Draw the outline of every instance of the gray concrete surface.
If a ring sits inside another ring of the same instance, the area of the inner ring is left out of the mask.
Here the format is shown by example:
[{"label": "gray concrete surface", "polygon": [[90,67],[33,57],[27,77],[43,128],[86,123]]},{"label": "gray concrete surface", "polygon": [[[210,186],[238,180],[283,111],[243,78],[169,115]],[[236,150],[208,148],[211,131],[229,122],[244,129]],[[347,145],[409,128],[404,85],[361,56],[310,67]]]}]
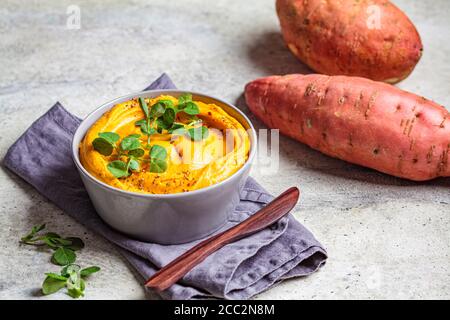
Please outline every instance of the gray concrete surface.
[{"label": "gray concrete surface", "polygon": [[[28,126],[58,100],[76,115],[83,116],[105,101],[143,88],[163,71],[167,71],[179,87],[204,92],[221,97],[247,110],[241,95],[246,82],[260,76],[308,71],[283,46],[272,0],[233,1],[227,0],[203,1],[196,0],[174,1],[161,0],[143,1],[18,1],[1,0],[0,8],[0,158]],[[267,189],[276,194],[294,184],[302,189],[302,198],[295,211],[295,216],[315,233],[329,251],[329,261],[323,269],[310,277],[287,281],[256,297],[261,299],[356,298],[450,298],[450,179],[440,179],[426,183],[408,182],[329,158],[283,136],[280,142],[280,172],[266,176],[257,170],[253,174]],[[85,299],[134,299],[149,298],[140,284],[141,280],[112,245],[75,222],[20,179],[2,168],[0,174],[0,299],[70,299],[62,293],[40,298],[39,289],[44,272],[58,269],[49,263],[48,256],[30,247],[20,247],[17,240],[36,223],[47,222],[50,229],[66,234],[83,236],[87,245],[80,256],[82,264],[99,264],[104,270],[89,280]],[[449,0],[400,1],[395,1],[414,21],[422,36],[425,49],[423,57],[413,74],[398,86],[435,100],[446,106],[450,105],[450,41]],[[66,29],[67,5],[76,4],[81,8],[81,30]]]}]

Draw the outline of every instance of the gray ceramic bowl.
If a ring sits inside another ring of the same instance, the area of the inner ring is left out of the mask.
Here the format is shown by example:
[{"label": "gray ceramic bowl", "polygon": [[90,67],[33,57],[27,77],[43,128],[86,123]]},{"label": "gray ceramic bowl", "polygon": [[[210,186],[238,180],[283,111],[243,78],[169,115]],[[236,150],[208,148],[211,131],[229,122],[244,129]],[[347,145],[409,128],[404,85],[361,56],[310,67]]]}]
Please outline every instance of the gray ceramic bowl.
[{"label": "gray ceramic bowl", "polygon": [[248,160],[236,173],[221,182],[202,189],[183,193],[171,194],[145,194],[125,191],[108,185],[94,177],[81,165],[79,157],[79,145],[89,128],[107,111],[117,104],[138,97],[156,97],[162,94],[168,94],[176,97],[187,91],[173,90],[151,90],[127,95],[104,104],[86,117],[82,122],[75,133],[72,143],[72,152],[74,161],[93,204],[101,218],[114,229],[141,240],[165,244],[174,244],[183,243],[202,238],[214,232],[226,222],[228,216],[234,209],[239,201],[239,194],[249,173],[251,165],[256,153],[256,133],[249,119],[237,108],[218,99],[202,94],[191,92],[194,100],[215,104],[221,107],[243,125],[246,130],[250,129],[251,146]]}]

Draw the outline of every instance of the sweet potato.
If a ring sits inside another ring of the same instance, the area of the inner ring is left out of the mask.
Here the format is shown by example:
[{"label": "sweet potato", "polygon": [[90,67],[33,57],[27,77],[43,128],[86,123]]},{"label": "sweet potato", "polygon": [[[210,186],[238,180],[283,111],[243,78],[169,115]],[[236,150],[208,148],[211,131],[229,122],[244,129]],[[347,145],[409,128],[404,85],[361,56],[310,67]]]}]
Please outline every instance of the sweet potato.
[{"label": "sweet potato", "polygon": [[414,25],[403,12],[389,1],[382,0],[277,0],[276,7],[284,40],[294,55],[318,73],[330,75],[338,75],[359,76],[390,83],[395,83],[405,78],[411,73],[421,57],[423,46],[419,35]]},{"label": "sweet potato", "polygon": [[270,128],[279,128],[280,132],[330,156],[371,168],[395,176],[418,181],[450,176],[449,154],[450,150],[450,114],[444,107],[417,95],[403,91],[391,85],[363,78],[342,76],[328,76],[315,74],[303,75],[274,76],[258,79],[248,84],[245,89],[245,97],[250,110]]}]

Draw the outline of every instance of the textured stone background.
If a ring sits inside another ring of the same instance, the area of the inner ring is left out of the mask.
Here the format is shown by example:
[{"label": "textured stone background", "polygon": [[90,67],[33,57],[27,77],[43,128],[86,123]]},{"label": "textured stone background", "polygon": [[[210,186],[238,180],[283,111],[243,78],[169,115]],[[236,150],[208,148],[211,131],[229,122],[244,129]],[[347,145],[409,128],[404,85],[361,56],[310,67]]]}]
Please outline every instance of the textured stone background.
[{"label": "textured stone background", "polygon": [[[1,0],[0,8],[0,158],[30,124],[58,100],[76,115],[84,116],[103,102],[143,88],[165,70],[180,88],[196,90],[218,96],[247,110],[241,95],[246,82],[260,76],[308,71],[283,46],[272,0],[233,1],[227,0],[203,1],[196,0],[174,1],[161,0],[143,1],[15,1]],[[302,198],[295,211],[296,217],[313,231],[329,250],[329,261],[321,271],[307,278],[287,281],[256,297],[280,299],[331,298],[450,298],[450,179],[440,179],[426,183],[414,183],[398,179],[327,157],[283,136],[280,140],[280,171],[276,174],[265,175],[258,169],[253,174],[267,189],[276,194],[293,185],[301,187]],[[139,278],[112,245],[75,222],[18,178],[2,168],[0,174],[0,299],[37,298],[44,271],[58,270],[48,262],[48,256],[28,247],[20,247],[17,240],[36,223],[48,222],[49,228],[62,233],[85,237],[87,246],[80,256],[82,264],[99,264],[104,270],[88,281],[87,299],[138,299],[146,297]],[[413,20],[422,36],[425,48],[424,55],[413,74],[398,86],[435,100],[446,106],[450,105],[449,85],[450,81],[450,22],[448,18],[450,2],[445,0],[411,1],[395,1]],[[71,3],[81,7],[81,30],[66,30],[66,9]],[[66,299],[67,295],[61,293],[47,297],[51,299]]]}]

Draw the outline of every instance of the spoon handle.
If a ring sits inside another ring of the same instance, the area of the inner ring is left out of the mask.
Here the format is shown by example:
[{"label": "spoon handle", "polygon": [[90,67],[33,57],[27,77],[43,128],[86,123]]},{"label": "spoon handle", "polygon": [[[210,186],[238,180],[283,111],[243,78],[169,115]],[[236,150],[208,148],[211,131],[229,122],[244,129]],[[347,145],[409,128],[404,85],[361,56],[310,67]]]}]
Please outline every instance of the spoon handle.
[{"label": "spoon handle", "polygon": [[165,290],[175,283],[197,265],[210,255],[227,244],[254,233],[269,226],[287,214],[293,209],[297,202],[299,197],[299,189],[295,187],[291,187],[249,218],[231,228],[209,238],[201,242],[174,260],[154,274],[145,284],[145,286],[160,291]]}]

